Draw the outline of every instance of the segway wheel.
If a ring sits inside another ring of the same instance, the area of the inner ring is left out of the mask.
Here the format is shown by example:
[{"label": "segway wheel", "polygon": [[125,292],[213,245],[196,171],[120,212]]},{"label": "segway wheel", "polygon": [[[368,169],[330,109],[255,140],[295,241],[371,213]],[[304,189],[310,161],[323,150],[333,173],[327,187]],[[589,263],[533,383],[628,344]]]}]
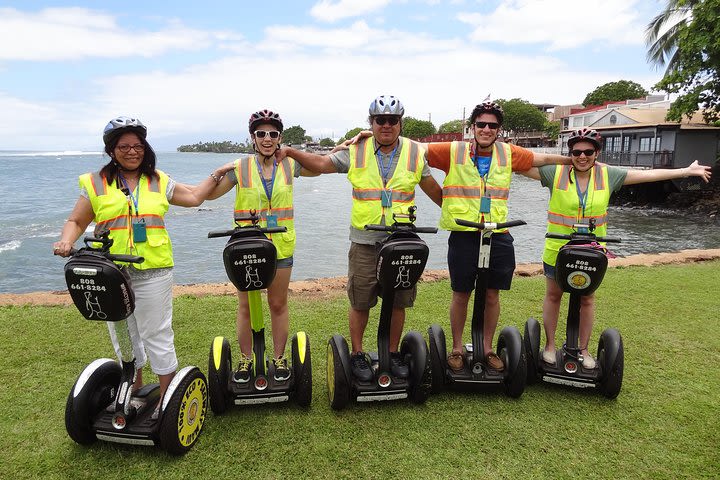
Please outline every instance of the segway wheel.
[{"label": "segway wheel", "polygon": [[537,380],[540,356],[540,327],[538,321],[533,318],[529,318],[525,325],[523,341],[524,345],[527,363],[527,378],[526,382],[528,385],[533,384]]},{"label": "segway wheel", "polygon": [[182,379],[172,395],[167,406],[161,413],[159,434],[160,444],[164,450],[175,455],[180,455],[185,453],[194,446],[201,432],[207,414],[208,394],[208,388],[205,376],[194,366]]},{"label": "segway wheel", "polygon": [[516,327],[505,327],[501,332],[498,339],[497,350],[497,354],[503,361],[505,365],[505,379],[504,381],[506,394],[513,398],[519,398],[524,391],[527,380],[527,367],[526,358],[522,338]]},{"label": "segway wheel", "polygon": [[299,332],[293,336],[291,344],[292,356],[292,366],[295,383],[294,387],[295,391],[294,397],[297,404],[303,407],[308,407],[312,399],[312,372],[309,337],[303,332]]},{"label": "segway wheel", "polygon": [[343,364],[343,358],[345,358],[349,368],[349,350],[345,338],[340,335],[335,335],[328,341],[327,354],[327,378],[328,396],[331,408],[335,410],[340,410],[348,405],[350,398],[350,378]]},{"label": "segway wheel", "polygon": [[414,403],[421,404],[425,402],[429,395],[432,389],[431,368],[427,345],[420,333],[412,331],[406,334],[401,342],[400,351],[403,358],[405,358],[409,366],[410,374],[410,384],[409,399]]},{"label": "segway wheel", "polygon": [[231,349],[229,341],[222,336],[218,336],[212,341],[210,349],[208,367],[208,376],[209,396],[210,406],[214,414],[219,415],[223,414],[227,409],[231,403],[231,396],[228,387],[229,378],[232,371],[232,366]]},{"label": "segway wheel", "polygon": [[65,413],[65,423],[67,432],[71,439],[77,443],[83,445],[91,444],[97,440],[96,436],[92,428],[93,419],[100,411],[114,401],[121,376],[121,368],[118,363],[107,358],[105,362],[95,369],[75,397],[75,391],[77,380],[70,391],[67,399]]},{"label": "segway wheel", "polygon": [[606,398],[613,399],[618,396],[622,385],[624,365],[624,349],[621,334],[615,329],[607,329],[602,332],[598,346],[598,362],[602,371],[599,385],[599,389]]},{"label": "segway wheel", "polygon": [[444,331],[439,325],[435,324],[428,329],[429,349],[431,368],[431,387],[432,393],[440,393],[444,388],[446,371],[447,367],[446,362],[446,344]]}]

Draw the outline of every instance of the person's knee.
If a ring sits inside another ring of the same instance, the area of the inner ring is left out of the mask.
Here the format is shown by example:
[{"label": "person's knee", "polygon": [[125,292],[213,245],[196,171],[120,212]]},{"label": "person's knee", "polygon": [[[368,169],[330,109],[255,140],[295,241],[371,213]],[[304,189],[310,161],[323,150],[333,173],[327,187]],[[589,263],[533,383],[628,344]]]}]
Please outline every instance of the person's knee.
[{"label": "person's knee", "polygon": [[594,306],[594,295],[589,295],[591,296],[582,296],[581,299],[581,308],[593,308]]},{"label": "person's knee", "polygon": [[499,305],[499,290],[489,289],[486,293],[486,308],[488,308],[495,307]]},{"label": "person's knee", "polygon": [[287,298],[269,298],[268,303],[271,315],[280,315],[286,312],[288,308],[287,303]]},{"label": "person's knee", "polygon": [[452,299],[452,303],[458,306],[465,307],[468,305],[471,293],[469,292],[453,292]]}]

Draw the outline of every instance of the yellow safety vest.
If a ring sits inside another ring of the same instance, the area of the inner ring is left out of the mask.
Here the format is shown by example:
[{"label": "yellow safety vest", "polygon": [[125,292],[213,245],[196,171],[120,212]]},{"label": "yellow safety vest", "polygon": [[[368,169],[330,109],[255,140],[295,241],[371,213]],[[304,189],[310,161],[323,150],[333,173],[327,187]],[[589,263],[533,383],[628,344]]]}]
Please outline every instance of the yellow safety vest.
[{"label": "yellow safety vest", "polygon": [[[573,233],[573,225],[579,223],[588,224],[590,219],[595,219],[596,228],[594,232],[597,236],[605,236],[607,229],[607,209],[611,193],[609,183],[607,166],[596,162],[591,171],[591,176],[588,182],[585,209],[581,207],[577,191],[575,173],[571,165],[557,165],[553,182],[553,188],[549,203],[548,211],[547,232],[566,234]],[[551,266],[555,265],[559,249],[568,242],[565,240],[546,238],[543,256],[543,261]]]},{"label": "yellow safety vest", "polygon": [[[349,147],[350,163],[347,176],[353,187],[352,194],[353,199],[351,217],[351,226],[362,231],[367,224],[380,224],[384,215],[388,225],[393,223],[392,214],[407,214],[410,207],[415,205],[415,187],[422,179],[423,159],[424,150],[421,144],[401,136],[402,139],[396,168],[385,186],[379,170],[373,138],[364,139]],[[388,191],[392,201],[392,207],[383,207],[381,196],[383,191]]]},{"label": "yellow safety vest", "polygon": [[[283,259],[292,256],[295,248],[296,240],[296,234],[294,226],[293,191],[293,177],[295,166],[295,160],[289,157],[284,158],[276,167],[271,197],[269,200],[263,185],[255,154],[235,161],[235,172],[237,180],[235,204],[234,208],[235,214],[241,214],[248,215],[252,209],[261,217],[259,224],[263,227],[267,227],[267,215],[271,214],[277,216],[277,226],[288,228],[286,232],[267,235],[273,242],[277,250],[277,259]],[[250,221],[242,221],[241,225],[251,225]]]},{"label": "yellow safety vest", "polygon": [[[512,170],[512,153],[509,145],[501,142],[494,142],[491,161],[485,184],[470,156],[471,143],[452,141],[450,149],[450,161],[449,170],[443,184],[443,200],[439,228],[452,231],[473,231],[473,228],[457,225],[454,219],[462,219],[474,222],[490,221],[498,223],[507,221],[508,210],[507,206]],[[490,214],[480,214],[481,199],[484,195],[491,198]]]},{"label": "yellow safety vest", "polygon": [[[95,235],[109,229],[113,244],[110,248],[111,253],[144,256],[145,262],[132,265],[139,270],[173,267],[172,245],[164,223],[164,218],[169,206],[166,194],[169,178],[163,171],[156,170],[158,177],[141,176],[138,182],[139,189],[138,212],[135,212],[135,206],[117,186],[117,180],[108,185],[107,179],[98,172],[84,174],[79,177],[79,185],[87,191],[95,217]],[[132,219],[144,219],[147,240],[143,242],[134,242],[132,230]]]}]

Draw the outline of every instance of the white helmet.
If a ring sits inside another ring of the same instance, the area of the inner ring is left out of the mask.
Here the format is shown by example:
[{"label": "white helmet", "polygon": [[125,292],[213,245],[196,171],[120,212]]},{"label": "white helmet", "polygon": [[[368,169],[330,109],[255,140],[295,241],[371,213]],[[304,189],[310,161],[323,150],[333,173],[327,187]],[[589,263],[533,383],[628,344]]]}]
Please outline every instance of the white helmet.
[{"label": "white helmet", "polygon": [[376,98],[370,105],[369,110],[369,114],[371,117],[379,115],[391,115],[404,116],[404,108],[400,100],[393,96],[382,95]]},{"label": "white helmet", "polygon": [[141,139],[145,139],[147,135],[147,129],[143,123],[139,119],[130,117],[120,116],[110,120],[104,129],[103,136],[103,140],[106,145],[110,144],[113,138],[127,131],[135,133],[139,135]]}]

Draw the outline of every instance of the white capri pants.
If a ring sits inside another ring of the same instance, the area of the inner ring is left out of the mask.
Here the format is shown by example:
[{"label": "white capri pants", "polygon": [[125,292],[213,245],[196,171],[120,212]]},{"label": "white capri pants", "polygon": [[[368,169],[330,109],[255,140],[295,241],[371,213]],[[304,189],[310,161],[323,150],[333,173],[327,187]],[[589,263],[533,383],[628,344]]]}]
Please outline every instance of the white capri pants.
[{"label": "white capri pants", "polygon": [[[152,370],[156,375],[164,375],[176,372],[178,365],[174,344],[174,332],[172,328],[172,295],[173,275],[171,269],[167,274],[157,277],[142,279],[133,278],[132,282],[136,304],[134,314],[126,318],[138,370],[143,367],[149,357]],[[111,340],[117,356],[121,359],[121,352],[114,324],[120,322],[108,322]]]}]

